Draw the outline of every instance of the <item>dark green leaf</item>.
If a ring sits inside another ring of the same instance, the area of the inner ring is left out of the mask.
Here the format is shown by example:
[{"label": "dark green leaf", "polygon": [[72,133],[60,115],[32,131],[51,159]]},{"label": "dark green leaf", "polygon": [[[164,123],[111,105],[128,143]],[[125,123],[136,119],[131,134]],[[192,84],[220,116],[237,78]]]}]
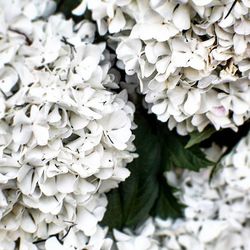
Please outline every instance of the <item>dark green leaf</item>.
[{"label": "dark green leaf", "polygon": [[182,211],[184,207],[184,205],[180,204],[174,194],[177,190],[169,185],[168,185],[166,181],[163,177],[161,182],[159,194],[151,213],[152,216],[157,216],[163,218],[171,217],[174,218],[178,218],[182,216]]},{"label": "dark green leaf", "polygon": [[191,133],[190,136],[190,138],[188,142],[185,147],[185,148],[189,148],[209,138],[211,138],[209,137],[217,131],[212,127],[210,127],[206,129],[201,132],[196,131]]},{"label": "dark green leaf", "polygon": [[168,156],[168,160],[171,161],[171,166],[197,171],[201,168],[204,168],[210,165],[213,165],[214,163],[206,159],[205,156],[198,146],[194,146],[190,148],[186,149],[185,146],[185,141],[181,138],[178,136],[171,134],[169,134],[168,139],[171,144],[166,144],[166,153]]},{"label": "dark green leaf", "polygon": [[[144,221],[149,215],[151,209],[158,195],[158,191],[159,185],[157,179],[157,173],[161,165],[161,146],[157,136],[144,118],[137,116],[136,122],[139,128],[135,131],[136,137],[135,143],[137,148],[137,153],[139,154],[139,158],[135,159],[129,166],[131,173],[130,177],[123,183],[121,183],[119,189],[114,190],[109,196],[109,201],[107,211],[104,218],[103,223],[107,225],[111,228],[132,227]],[[114,215],[114,211],[117,207],[116,202],[118,203],[121,201],[122,205],[122,211],[120,210],[123,216],[115,217]]]},{"label": "dark green leaf", "polygon": [[167,184],[166,180],[163,175],[164,172],[175,167],[187,168],[196,171],[203,167],[211,165],[211,161],[206,160],[204,155],[198,147],[193,147],[185,149],[187,139],[167,130],[165,125],[151,120],[152,116],[147,116],[145,119],[142,114],[136,114],[136,121],[138,128],[135,132],[135,143],[139,157],[132,162],[128,167],[131,173],[130,177],[124,182],[120,184],[119,188],[112,191],[107,195],[109,201],[106,213],[102,225],[108,225],[110,229],[114,228],[121,229],[125,227],[134,228],[138,225],[143,222],[151,215],[158,216],[164,219],[168,217],[180,217],[184,205],[178,203],[178,200],[174,194],[176,190]]},{"label": "dark green leaf", "polygon": [[112,208],[112,213],[109,212],[109,209],[105,214],[105,216],[103,220],[103,224],[108,225],[109,225],[110,228],[120,228],[122,227],[123,215],[123,209],[122,204],[121,197],[118,190],[116,189],[115,189],[110,192],[107,195],[109,203],[108,205],[108,209]]}]

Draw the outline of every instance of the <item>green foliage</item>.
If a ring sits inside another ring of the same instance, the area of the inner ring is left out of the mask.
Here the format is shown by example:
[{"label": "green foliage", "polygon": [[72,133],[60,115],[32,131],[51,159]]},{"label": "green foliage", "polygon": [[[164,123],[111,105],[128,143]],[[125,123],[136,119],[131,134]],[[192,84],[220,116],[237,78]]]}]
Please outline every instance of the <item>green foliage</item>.
[{"label": "green foliage", "polygon": [[153,216],[157,216],[162,218],[173,217],[171,218],[176,218],[181,217],[182,213],[182,209],[184,208],[184,205],[180,204],[174,195],[175,192],[177,192],[177,189],[169,185],[163,177],[160,183],[159,193],[154,205],[151,211],[151,215]]},{"label": "green foliage", "polygon": [[[135,159],[129,166],[131,173],[130,177],[125,182],[121,184],[119,188],[112,191],[108,194],[108,208],[103,221],[103,224],[107,225],[111,228],[133,227],[147,218],[152,207],[158,195],[159,187],[157,180],[157,173],[160,165],[161,157],[161,148],[158,139],[149,126],[144,118],[138,116],[136,121],[138,125],[138,128],[135,133],[136,135],[136,139],[137,153],[139,154],[139,158]],[[117,218],[114,213],[117,208],[117,203],[120,203],[122,208],[119,212],[121,214]]]},{"label": "green foliage", "polygon": [[136,115],[136,122],[138,126],[135,132],[135,143],[139,157],[132,162],[128,167],[131,172],[130,177],[124,182],[120,184],[119,188],[108,193],[108,207],[102,224],[108,225],[110,229],[115,228],[121,229],[125,227],[134,228],[147,219],[149,215],[158,216],[162,218],[175,217],[181,217],[183,205],[179,203],[175,195],[176,189],[169,185],[163,175],[164,172],[175,167],[187,168],[196,171],[203,167],[211,165],[211,161],[206,160],[203,154],[198,147],[193,147],[185,149],[187,139],[167,130],[165,125],[157,122],[148,115],[145,119],[142,113]]},{"label": "green foliage", "polygon": [[170,143],[166,143],[165,148],[165,152],[166,156],[165,157],[165,161],[167,165],[166,169],[169,170],[172,168],[176,167],[183,168],[195,171],[197,171],[201,168],[203,168],[213,164],[213,163],[206,159],[204,154],[202,152],[197,145],[190,148],[185,148],[185,138],[180,138],[182,137],[174,135],[170,133],[169,133],[167,138],[169,142]]},{"label": "green foliage", "polygon": [[190,134],[190,138],[188,142],[185,147],[185,148],[189,148],[207,139],[211,137],[211,135],[215,133],[217,131],[212,127],[210,127],[205,129],[201,132],[195,131]]}]

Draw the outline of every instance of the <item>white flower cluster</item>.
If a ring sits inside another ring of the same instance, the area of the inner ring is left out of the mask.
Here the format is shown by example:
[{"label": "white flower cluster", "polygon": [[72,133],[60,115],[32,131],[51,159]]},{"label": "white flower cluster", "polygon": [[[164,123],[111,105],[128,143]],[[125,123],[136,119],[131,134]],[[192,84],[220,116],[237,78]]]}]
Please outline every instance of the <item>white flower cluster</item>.
[{"label": "white flower cluster", "polygon": [[105,193],[129,176],[129,171],[124,166],[134,158],[133,136],[131,130],[134,126],[133,121],[134,105],[129,101],[125,89],[119,93],[115,75],[111,68],[111,56],[105,49],[105,43],[94,44],[95,25],[87,21],[83,21],[76,25],[70,20],[66,21],[62,15],[52,15],[56,5],[51,1],[29,0],[0,0],[0,119],[0,250],[23,249],[43,249],[43,240],[49,238],[45,245],[46,250],[64,249],[56,246],[55,238],[48,237],[59,234],[60,243],[64,237],[65,249],[100,249],[103,244],[110,245],[109,240],[93,244],[96,238],[103,239],[106,231],[98,227],[97,223],[103,218],[107,203]]},{"label": "white flower cluster", "polygon": [[[211,169],[204,169],[198,173],[185,171],[179,181],[180,188],[182,192],[180,193],[182,202],[186,205],[184,219],[172,220],[150,219],[142,226],[134,232],[125,231],[124,233],[117,232],[113,233],[117,241],[118,250],[135,250],[133,249],[147,250],[151,249],[178,250],[182,249],[189,250],[250,250],[249,236],[250,230],[250,145],[250,133],[246,138],[242,139],[235,149],[221,161],[223,167],[209,185],[209,178]],[[140,241],[142,247],[137,247]]]},{"label": "white flower cluster", "polygon": [[179,134],[186,134],[196,129],[202,131],[210,122],[217,129],[229,127],[235,129],[249,118],[250,100],[250,52],[249,48],[250,36],[250,0],[224,0],[220,1],[214,0],[118,0],[83,0],[81,5],[76,8],[73,13],[80,16],[87,8],[92,11],[92,18],[97,22],[98,30],[101,35],[107,32],[112,33],[111,40],[116,41],[116,53],[119,60],[118,65],[125,70],[128,75],[136,74],[140,81],[140,90],[145,96],[145,100],[148,104],[150,112],[155,113],[160,121],[167,122],[170,129],[176,127]]}]

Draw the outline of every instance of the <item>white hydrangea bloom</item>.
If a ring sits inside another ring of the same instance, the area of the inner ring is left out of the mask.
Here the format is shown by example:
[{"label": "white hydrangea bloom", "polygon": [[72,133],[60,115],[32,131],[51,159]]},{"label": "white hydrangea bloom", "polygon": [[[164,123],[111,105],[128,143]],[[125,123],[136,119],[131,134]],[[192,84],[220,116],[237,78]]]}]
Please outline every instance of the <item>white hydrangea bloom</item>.
[{"label": "white hydrangea bloom", "polygon": [[[95,25],[85,20],[76,25],[70,20],[65,20],[62,15],[51,15],[56,6],[50,0],[42,1],[35,0],[29,1],[18,0],[10,1],[0,0],[0,52],[1,56],[0,75],[0,183],[0,249],[16,249],[15,243],[19,238],[19,249],[39,249],[37,245],[32,243],[42,241],[56,234],[62,237],[72,225],[76,246],[69,248],[70,239],[57,243],[51,239],[45,243],[45,248],[52,250],[51,246],[60,244],[67,249],[110,249],[110,243],[104,240],[106,232],[96,225],[102,220],[107,206],[107,200],[104,192],[116,187],[129,176],[129,171],[125,166],[135,158],[133,141],[134,137],[131,131],[135,126],[133,122],[134,106],[128,99],[126,90],[120,92],[115,75],[110,69],[112,56],[105,50],[105,43],[94,44]],[[79,241],[84,238],[85,246],[79,246]]]},{"label": "white hydrangea bloom", "polygon": [[[117,231],[114,234],[118,249],[147,249],[149,248],[136,248],[134,243],[138,238],[145,237],[144,242],[155,242],[154,248],[152,247],[148,249],[170,250],[223,250],[227,249],[230,250],[241,249],[246,250],[250,249],[249,237],[250,229],[249,213],[250,205],[249,199],[250,195],[250,133],[242,139],[233,151],[222,159],[222,167],[209,184],[209,178],[211,169],[204,169],[199,172],[192,172],[185,170],[179,178],[173,173],[167,173],[167,178],[172,185],[177,185],[181,190],[180,195],[181,201],[187,206],[184,210],[184,218],[176,220],[149,219],[135,232],[127,231],[118,235]],[[206,154],[212,159],[217,159],[220,155],[222,151],[213,146]],[[125,248],[119,247],[126,243],[131,248]]]},{"label": "white hydrangea bloom", "polygon": [[126,229],[122,232],[115,230],[113,232],[116,246],[118,250],[133,250],[137,249],[144,250],[157,250],[158,248],[158,244],[157,240],[154,239],[153,236],[155,232],[155,227],[153,223],[153,220],[150,218],[144,223],[142,227],[138,228],[135,232],[131,232],[130,230]]},{"label": "white hydrangea bloom", "polygon": [[96,231],[95,234],[88,238],[81,231],[77,231],[72,228],[67,234],[62,237],[62,239],[58,239],[57,237],[53,236],[46,240],[44,247],[45,250],[69,250],[80,249],[99,250],[101,249],[106,250],[110,250],[112,246],[113,242],[110,238],[105,238],[105,237],[107,233],[107,228],[104,229],[99,226],[98,226]]},{"label": "white hydrangea bloom", "polygon": [[249,119],[250,99],[249,59],[250,54],[249,45],[250,38],[249,11],[250,6],[248,1],[222,0],[224,1],[210,0],[206,1],[192,0],[167,1],[163,0],[140,0],[136,1],[122,0],[84,0],[80,6],[73,12],[78,15],[83,13],[87,7],[92,13],[92,18],[96,21],[100,34],[117,33],[110,37],[117,43],[116,51],[119,61],[118,65],[125,70],[128,75],[136,74],[140,81],[140,90],[145,95],[145,99],[148,104],[149,111],[155,113],[160,121],[167,122],[170,129],[176,127],[179,134],[186,134],[196,129],[202,131],[208,124],[212,124],[217,130],[221,128],[231,128],[235,129]]}]

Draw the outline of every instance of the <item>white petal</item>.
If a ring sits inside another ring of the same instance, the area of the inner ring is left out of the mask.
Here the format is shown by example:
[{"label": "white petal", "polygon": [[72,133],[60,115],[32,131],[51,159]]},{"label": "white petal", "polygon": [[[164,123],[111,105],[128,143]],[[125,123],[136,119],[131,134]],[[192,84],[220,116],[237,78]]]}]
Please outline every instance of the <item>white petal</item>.
[{"label": "white petal", "polygon": [[167,102],[168,101],[164,100],[158,103],[153,105],[151,109],[153,113],[154,113],[158,115],[159,115],[163,114],[166,110],[167,106]]},{"label": "white petal", "polygon": [[18,125],[20,126],[15,126],[13,130],[13,138],[14,142],[20,145],[27,144],[30,139],[32,135],[32,133],[31,126],[27,125]]},{"label": "white petal", "polygon": [[62,175],[58,175],[56,179],[57,179],[56,182],[58,191],[62,193],[69,193],[74,192],[77,179],[74,175],[66,174],[60,174]]},{"label": "white petal", "polygon": [[192,115],[197,111],[199,110],[201,101],[201,96],[199,90],[188,91],[188,96],[186,101],[184,105],[184,110],[188,115]]},{"label": "white petal", "polygon": [[91,183],[86,181],[85,179],[81,178],[80,177],[78,184],[78,188],[80,192],[82,195],[92,192],[94,192],[96,189],[95,185],[91,184]]},{"label": "white petal", "polygon": [[179,32],[178,30],[175,26],[170,23],[166,24],[158,25],[156,27],[152,27],[154,30],[154,34],[153,39],[154,37],[157,41],[162,42],[166,41],[172,37],[174,37]]},{"label": "white petal", "polygon": [[235,114],[240,115],[242,115],[247,112],[248,109],[249,111],[250,105],[250,104],[238,97],[234,96],[232,99],[232,106],[233,106],[232,108]]},{"label": "white petal", "polygon": [[11,29],[16,30],[27,35],[30,35],[32,32],[32,28],[33,30],[32,24],[29,19],[25,16],[23,15],[19,15],[14,21],[11,25]]},{"label": "white petal", "polygon": [[102,206],[98,206],[100,207],[95,208],[93,212],[93,215],[98,219],[96,220],[101,221],[103,218],[106,211],[106,208]]},{"label": "white petal", "polygon": [[189,66],[197,70],[201,70],[205,68],[205,63],[203,58],[197,55],[195,55],[191,58],[190,59],[189,63],[188,61],[188,66]]},{"label": "white petal", "polygon": [[203,242],[210,242],[216,239],[223,231],[227,229],[227,222],[225,221],[216,221],[208,220],[203,223],[202,228],[199,234],[199,239]]},{"label": "white petal", "polygon": [[145,48],[145,54],[149,63],[153,64],[157,62],[158,56],[156,53],[154,43],[148,43]]},{"label": "white petal", "polygon": [[170,58],[169,57],[165,57],[157,61],[156,66],[157,71],[160,73],[164,73],[166,70],[170,62]]},{"label": "white petal", "polygon": [[125,66],[125,70],[128,75],[132,75],[137,72],[138,68],[138,58],[134,57],[136,58],[129,59],[131,60],[126,61]]},{"label": "white petal", "polygon": [[21,238],[20,241],[19,250],[38,250],[36,246],[36,245],[31,242],[24,240],[26,239]]},{"label": "white petal", "polygon": [[187,5],[184,5],[180,4],[175,11],[173,15],[173,22],[175,25],[180,31],[189,29],[190,27],[190,14],[189,9]]},{"label": "white petal", "polygon": [[230,126],[231,122],[231,121],[228,117],[224,116],[217,116],[212,113],[213,112],[209,112],[207,113],[206,114],[207,118],[212,122],[216,129],[217,130],[219,130],[221,128],[226,128]]},{"label": "white petal", "polygon": [[226,17],[228,18],[222,18],[220,22],[219,21],[219,26],[223,28],[229,27],[233,25],[234,25],[235,21],[234,16],[231,14]]},{"label": "white petal", "polygon": [[126,142],[127,143],[132,134],[132,133],[129,127],[124,127],[116,130],[112,130],[107,132],[106,133],[107,138],[113,146],[120,150],[124,150],[127,146]]},{"label": "white petal", "polygon": [[17,82],[18,80],[18,76],[16,72],[13,68],[9,67],[6,66],[5,68],[0,71],[0,89],[6,94],[8,94],[9,90],[10,92],[11,90]]},{"label": "white petal", "polygon": [[117,55],[118,59],[122,59],[125,60],[131,58],[131,56],[134,56],[140,53],[142,46],[142,42],[138,39],[128,39],[123,41],[118,45],[118,46],[116,50]]},{"label": "white petal", "polygon": [[60,121],[61,119],[61,115],[60,115],[58,107],[54,107],[52,111],[49,115],[48,118],[49,123],[55,123]]},{"label": "white petal", "polygon": [[45,182],[39,184],[41,191],[47,196],[51,196],[56,194],[57,192],[56,187],[55,189],[56,185],[55,178],[51,177],[53,178],[47,178]]},{"label": "white petal", "polygon": [[117,242],[118,241],[129,241],[131,237],[130,236],[115,229],[113,229],[113,234]]},{"label": "white petal", "polygon": [[19,170],[17,179],[18,181],[18,187],[21,189],[22,193],[27,194],[25,195],[32,194],[34,191],[38,180],[38,176],[34,167],[33,169],[31,166],[25,165]]},{"label": "white petal", "polygon": [[200,6],[204,6],[209,4],[214,0],[192,0],[195,5]]},{"label": "white petal", "polygon": [[173,103],[174,105],[178,105],[182,104],[185,98],[187,91],[187,90],[183,88],[178,86],[179,87],[177,87],[173,89],[168,91],[168,96],[172,104]]},{"label": "white petal", "polygon": [[77,211],[76,220],[77,223],[76,227],[81,230],[88,236],[92,235],[95,233],[97,224],[98,222],[97,218],[91,213],[83,207],[78,207]]},{"label": "white petal", "polygon": [[35,77],[29,70],[27,66],[20,62],[14,62],[13,65],[17,72],[20,79],[23,84],[27,85],[34,82],[35,81]]},{"label": "white petal", "polygon": [[116,11],[114,18],[112,19],[110,23],[108,28],[110,33],[116,33],[120,31],[125,26],[126,22],[125,18],[120,8],[117,8]]},{"label": "white petal", "polygon": [[113,242],[110,238],[105,238],[107,233],[107,230],[102,228],[99,225],[96,232],[93,236],[92,235],[89,241],[88,246],[94,246],[96,249],[111,250],[111,249]]},{"label": "white petal", "polygon": [[247,48],[247,42],[244,37],[244,36],[239,35],[235,34],[233,38],[235,53],[239,55],[243,54]]},{"label": "white petal", "polygon": [[80,63],[78,67],[76,67],[76,72],[81,75],[81,76],[85,81],[89,80],[92,74],[96,68],[98,64],[98,62],[97,58],[96,58],[89,56],[85,58],[80,62]]},{"label": "white petal", "polygon": [[121,168],[115,168],[113,174],[113,178],[120,181],[124,181],[128,176],[129,178],[130,172],[127,168],[119,167]]},{"label": "white petal", "polygon": [[51,197],[43,196],[41,197],[39,201],[38,207],[41,212],[45,213],[58,214],[61,209],[63,196],[56,195],[54,196],[49,196]]},{"label": "white petal", "polygon": [[242,1],[246,7],[250,8],[250,1],[248,0],[242,0]]},{"label": "white petal", "polygon": [[43,146],[48,144],[49,136],[49,132],[47,126],[37,125],[39,124],[34,124],[32,128],[33,130],[34,136],[36,139],[38,145]]},{"label": "white petal", "polygon": [[248,20],[243,19],[239,21],[235,24],[235,28],[234,29],[237,34],[242,35],[249,35],[250,33],[250,21]]},{"label": "white petal", "polygon": [[77,6],[72,12],[73,15],[75,15],[79,16],[83,14],[85,12],[87,4],[87,1],[83,0],[82,0],[80,4],[80,5]]},{"label": "white petal", "polygon": [[34,233],[37,229],[37,227],[35,223],[34,219],[31,214],[28,213],[27,210],[23,213],[21,224],[21,227],[25,232],[30,233]]},{"label": "white petal", "polygon": [[45,250],[70,250],[66,248],[60,243],[59,242],[55,236],[53,237],[51,237],[45,241]]}]

